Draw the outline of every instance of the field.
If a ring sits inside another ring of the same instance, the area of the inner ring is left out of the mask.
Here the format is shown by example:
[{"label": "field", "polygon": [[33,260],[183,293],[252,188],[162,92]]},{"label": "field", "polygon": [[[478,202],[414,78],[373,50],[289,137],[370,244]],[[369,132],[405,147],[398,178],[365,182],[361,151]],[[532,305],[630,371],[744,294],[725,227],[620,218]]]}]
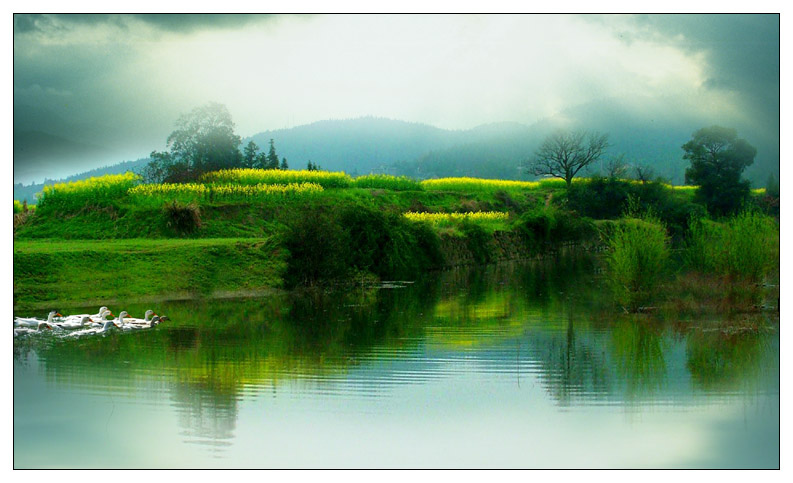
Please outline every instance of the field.
[{"label": "field", "polygon": [[[113,175],[46,187],[35,208],[25,213],[17,201],[14,205],[14,306],[44,305],[71,299],[129,298],[194,293],[209,294],[308,284],[365,276],[410,279],[414,274],[462,263],[487,263],[508,254],[538,254],[556,247],[584,242],[591,247],[605,231],[596,229],[593,220],[618,220],[631,210],[653,212],[674,247],[686,246],[690,220],[703,218],[704,209],[692,201],[695,188],[628,180],[576,179],[568,192],[563,180],[517,181],[468,178],[445,178],[420,181],[389,175],[350,176],[342,172],[239,169],[211,172],[192,184],[144,184],[135,174]],[[779,229],[774,221],[764,218],[755,222],[773,233]],[[752,275],[756,281],[774,268],[769,257],[761,273]],[[704,271],[707,263],[688,263]],[[753,196],[759,201],[764,193],[755,190]]]}]

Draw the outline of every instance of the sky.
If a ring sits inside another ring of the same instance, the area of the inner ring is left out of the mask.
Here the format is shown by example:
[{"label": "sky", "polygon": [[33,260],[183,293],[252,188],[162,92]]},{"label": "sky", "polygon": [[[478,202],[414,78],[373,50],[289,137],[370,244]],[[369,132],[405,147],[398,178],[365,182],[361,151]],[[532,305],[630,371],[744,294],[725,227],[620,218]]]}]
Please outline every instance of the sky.
[{"label": "sky", "polygon": [[121,161],[140,158],[163,148],[178,116],[210,101],[226,104],[241,136],[323,120],[373,116],[423,123],[446,129],[467,129],[487,123],[510,121],[529,125],[575,106],[610,98],[639,110],[673,107],[680,117],[696,116],[771,136],[770,143],[779,140],[779,16],[771,15],[239,15],[82,14],[76,15],[14,15],[13,88],[15,142],[24,130],[41,132],[94,148],[98,157],[67,165],[25,166],[15,157],[14,182],[39,181]]}]

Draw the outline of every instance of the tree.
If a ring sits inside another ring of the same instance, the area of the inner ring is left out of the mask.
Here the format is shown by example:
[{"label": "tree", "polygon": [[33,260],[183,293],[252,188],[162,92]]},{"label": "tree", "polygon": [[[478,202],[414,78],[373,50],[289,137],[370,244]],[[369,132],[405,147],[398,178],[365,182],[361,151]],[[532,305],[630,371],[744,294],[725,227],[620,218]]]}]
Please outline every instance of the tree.
[{"label": "tree", "polygon": [[626,177],[628,173],[629,167],[628,163],[625,160],[624,154],[621,154],[617,156],[612,156],[607,163],[606,168],[606,174],[608,178],[613,179],[621,179]]},{"label": "tree", "polygon": [[564,179],[569,190],[573,179],[580,170],[590,165],[598,159],[609,145],[607,141],[608,135],[595,132],[576,131],[570,132],[560,130],[546,138],[536,153],[533,165],[534,174],[540,176],[549,176]]},{"label": "tree", "polygon": [[269,151],[267,155],[266,160],[265,169],[279,169],[279,161],[274,145],[274,140],[270,138],[269,145]]},{"label": "tree", "polygon": [[167,139],[168,152],[151,152],[154,166],[146,168],[152,176],[162,176],[161,181],[172,182],[183,182],[197,179],[201,174],[215,170],[234,167],[242,165],[243,157],[239,149],[241,138],[234,133],[234,124],[226,106],[216,103],[209,103],[179,117],[176,123],[176,128]]},{"label": "tree", "polygon": [[636,165],[634,168],[635,178],[643,184],[647,182],[652,180],[655,175],[653,168],[647,165]]},{"label": "tree", "polygon": [[737,138],[737,130],[714,125],[697,131],[692,135],[692,139],[681,147],[685,152],[683,159],[691,161],[691,166],[685,171],[685,183],[699,185],[694,198],[705,205],[711,214],[717,216],[728,215],[739,210],[748,199],[750,190],[749,181],[740,179],[744,169],[753,163],[757,150],[745,140]]},{"label": "tree", "polygon": [[244,161],[243,165],[247,168],[251,168],[255,167],[257,155],[259,148],[255,142],[251,140],[244,148]]},{"label": "tree", "polygon": [[287,159],[284,157],[281,162],[280,167],[281,170],[287,170],[288,168],[288,166]]}]

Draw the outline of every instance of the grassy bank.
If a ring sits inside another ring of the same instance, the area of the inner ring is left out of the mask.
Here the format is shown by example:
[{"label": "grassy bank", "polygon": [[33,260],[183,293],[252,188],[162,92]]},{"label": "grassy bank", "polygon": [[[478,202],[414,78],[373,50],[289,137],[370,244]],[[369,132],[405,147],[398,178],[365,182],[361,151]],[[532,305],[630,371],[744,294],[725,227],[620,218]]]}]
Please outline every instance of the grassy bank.
[{"label": "grassy bank", "polygon": [[[411,279],[427,270],[537,256],[573,244],[597,244],[616,228],[624,240],[611,246],[613,288],[616,295],[625,286],[632,295],[617,295],[633,308],[654,291],[645,274],[658,275],[667,272],[635,264],[647,250],[632,244],[649,240],[644,232],[628,233],[629,224],[615,220],[629,209],[654,212],[661,231],[655,230],[672,249],[686,245],[691,220],[701,220],[705,208],[693,202],[694,189],[655,182],[642,183],[610,179],[577,179],[568,192],[563,182],[550,180],[535,182],[457,178],[417,181],[402,177],[371,175],[353,178],[345,174],[314,171],[233,170],[207,174],[199,183],[145,185],[130,173],[47,187],[34,212],[15,215],[14,236],[14,305],[19,306],[42,306],[68,300],[109,300],[259,290],[373,277],[384,279]],[[698,224],[693,228],[705,246],[722,245],[714,235]],[[772,231],[779,226],[755,220]]]},{"label": "grassy bank", "polygon": [[286,253],[270,239],[234,239],[164,240],[131,239],[127,240],[51,240],[19,241],[14,243],[14,304],[16,309],[53,307],[78,301],[99,306],[119,301],[152,300],[165,296],[172,298],[218,294],[225,292],[252,291],[281,286],[286,264]]}]

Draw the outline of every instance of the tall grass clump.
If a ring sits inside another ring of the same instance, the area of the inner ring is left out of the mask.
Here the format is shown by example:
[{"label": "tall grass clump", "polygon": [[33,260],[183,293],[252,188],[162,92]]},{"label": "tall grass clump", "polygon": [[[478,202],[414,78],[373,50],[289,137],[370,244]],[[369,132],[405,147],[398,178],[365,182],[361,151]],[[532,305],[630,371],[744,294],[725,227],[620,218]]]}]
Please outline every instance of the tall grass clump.
[{"label": "tall grass clump", "polygon": [[473,178],[469,177],[459,177],[455,178],[448,178],[430,179],[422,181],[421,184],[425,190],[434,191],[477,192],[487,192],[506,191],[510,192],[534,189],[540,186],[539,182]]},{"label": "tall grass clump", "polygon": [[38,204],[39,210],[76,211],[88,207],[98,207],[110,205],[125,198],[129,189],[136,185],[140,177],[132,172],[118,175],[107,175],[71,182],[45,186],[42,191]]},{"label": "tall grass clump", "polygon": [[240,168],[223,170],[208,173],[202,176],[201,182],[219,185],[229,184],[250,185],[266,184],[270,185],[279,184],[283,185],[297,183],[315,183],[326,189],[331,188],[349,188],[352,184],[352,179],[343,172],[338,172],[299,170],[289,170]]},{"label": "tall grass clump", "polygon": [[417,181],[405,176],[398,176],[379,174],[372,174],[356,177],[353,181],[352,186],[357,188],[382,189],[397,191],[416,191],[423,190],[422,185]]},{"label": "tall grass clump", "polygon": [[608,252],[605,258],[607,270],[607,279],[616,301],[630,311],[636,311],[643,305],[652,300],[653,293],[663,279],[666,272],[670,254],[669,239],[665,226],[657,219],[648,214],[641,218],[626,217],[619,220],[605,236]]},{"label": "tall grass clump", "polygon": [[704,272],[760,284],[766,276],[779,266],[779,229],[773,218],[752,210],[747,210],[721,223],[700,218],[691,221],[683,259],[690,268]]}]

